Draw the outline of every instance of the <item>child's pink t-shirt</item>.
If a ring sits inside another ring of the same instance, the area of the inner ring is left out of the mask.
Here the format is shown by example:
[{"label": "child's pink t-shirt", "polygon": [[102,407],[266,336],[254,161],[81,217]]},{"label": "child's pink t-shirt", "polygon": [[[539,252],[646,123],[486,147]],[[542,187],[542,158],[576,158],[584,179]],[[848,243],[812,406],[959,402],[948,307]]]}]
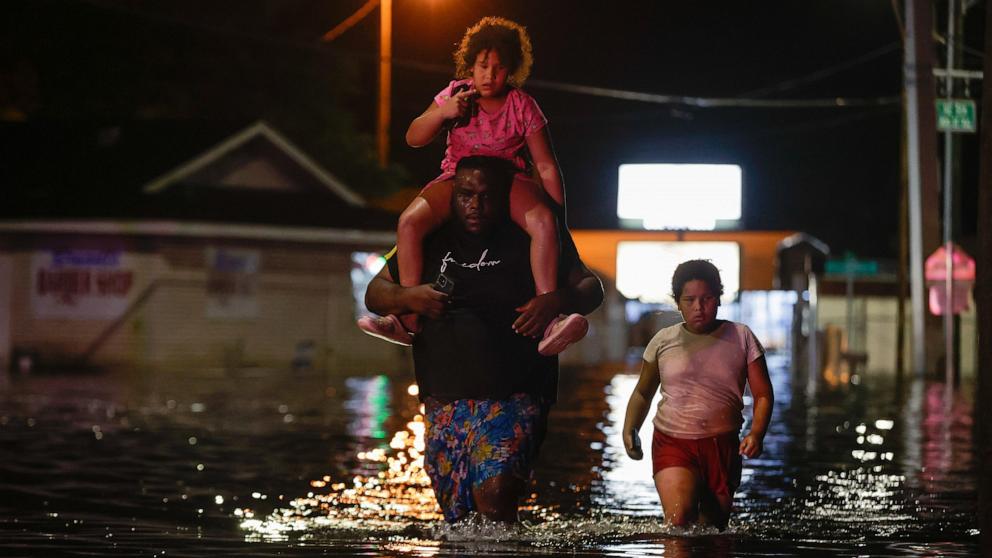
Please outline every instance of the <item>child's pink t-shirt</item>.
[{"label": "child's pink t-shirt", "polygon": [[657,363],[660,376],[660,389],[662,396],[653,421],[656,429],[670,436],[686,439],[695,439],[739,431],[743,423],[742,412],[748,365],[762,356],[765,350],[747,325],[725,321],[709,334],[693,334],[682,323],[662,329],[654,336],[645,349],[644,360]]},{"label": "child's pink t-shirt", "polygon": [[[453,176],[459,159],[466,156],[475,155],[494,156],[512,161],[519,170],[523,171],[527,165],[520,153],[526,146],[526,137],[542,129],[547,124],[547,120],[535,101],[531,96],[516,88],[511,88],[502,107],[494,114],[490,114],[478,107],[477,115],[470,119],[466,126],[453,128],[449,131],[446,150],[441,165],[442,177]],[[471,80],[458,80],[452,82],[435,96],[435,102],[440,105],[451,97],[453,89],[462,84],[471,84]]]}]

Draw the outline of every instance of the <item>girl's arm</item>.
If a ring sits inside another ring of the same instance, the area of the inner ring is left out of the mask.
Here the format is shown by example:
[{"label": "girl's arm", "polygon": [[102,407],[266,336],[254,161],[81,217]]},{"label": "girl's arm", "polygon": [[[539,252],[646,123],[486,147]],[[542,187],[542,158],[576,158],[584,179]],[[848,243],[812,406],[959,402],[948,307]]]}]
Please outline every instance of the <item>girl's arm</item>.
[{"label": "girl's arm", "polygon": [[445,119],[442,115],[441,107],[434,102],[418,117],[411,122],[406,134],[406,140],[409,146],[414,147],[421,147],[430,143],[441,129],[444,123]]},{"label": "girl's arm", "polygon": [[477,93],[473,87],[452,96],[440,105],[433,101],[422,114],[411,122],[406,134],[406,142],[412,147],[421,147],[429,144],[438,134],[447,120],[461,117],[468,108],[468,102],[471,96]]},{"label": "girl's arm", "polygon": [[553,200],[560,205],[564,206],[565,202],[563,183],[559,166],[552,147],[547,125],[540,130],[526,137],[527,146],[537,171],[541,179],[543,187]]},{"label": "girl's arm", "polygon": [[740,443],[739,453],[748,458],[760,456],[763,450],[763,439],[767,431],[772,413],[773,399],[773,390],[770,380],[765,357],[761,356],[748,365],[747,379],[754,401],[752,422],[750,430]]},{"label": "girl's arm", "polygon": [[628,403],[626,411],[623,429],[623,440],[626,452],[633,460],[640,460],[643,456],[638,432],[648,412],[650,404],[660,384],[660,380],[657,362],[653,361],[642,360],[640,376]]}]

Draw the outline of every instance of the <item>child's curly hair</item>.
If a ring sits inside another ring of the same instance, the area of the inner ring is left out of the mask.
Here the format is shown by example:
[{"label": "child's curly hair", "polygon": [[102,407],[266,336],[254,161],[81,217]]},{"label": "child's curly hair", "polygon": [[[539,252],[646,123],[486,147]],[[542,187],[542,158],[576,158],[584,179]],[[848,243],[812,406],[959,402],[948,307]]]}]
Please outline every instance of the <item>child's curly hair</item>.
[{"label": "child's curly hair", "polygon": [[678,265],[673,275],[672,282],[672,295],[677,304],[680,299],[685,284],[690,281],[695,280],[701,280],[707,284],[714,295],[718,297],[722,297],[724,293],[724,289],[718,268],[713,263],[708,260],[702,260],[697,259],[683,262]]},{"label": "child's curly hair", "polygon": [[525,28],[510,20],[499,17],[485,17],[467,30],[454,54],[455,68],[455,77],[461,79],[472,77],[472,69],[479,53],[488,50],[495,50],[499,55],[501,61],[508,69],[508,83],[515,87],[521,87],[529,75],[533,60],[531,43]]}]

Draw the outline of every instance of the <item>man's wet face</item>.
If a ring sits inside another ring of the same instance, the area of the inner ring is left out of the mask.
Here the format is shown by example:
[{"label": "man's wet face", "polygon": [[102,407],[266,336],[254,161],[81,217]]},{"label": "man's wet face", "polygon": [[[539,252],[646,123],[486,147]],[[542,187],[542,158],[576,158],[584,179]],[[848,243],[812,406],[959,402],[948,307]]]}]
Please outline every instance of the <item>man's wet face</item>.
[{"label": "man's wet face", "polygon": [[452,212],[468,233],[477,234],[487,232],[498,220],[506,218],[506,193],[491,185],[483,172],[477,169],[462,169],[455,174],[452,198]]}]

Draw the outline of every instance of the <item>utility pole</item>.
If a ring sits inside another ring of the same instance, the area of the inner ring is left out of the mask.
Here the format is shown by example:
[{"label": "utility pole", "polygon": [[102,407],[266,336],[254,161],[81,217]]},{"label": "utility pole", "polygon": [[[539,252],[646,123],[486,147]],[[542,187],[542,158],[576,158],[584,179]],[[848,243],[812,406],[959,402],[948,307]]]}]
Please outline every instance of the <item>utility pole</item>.
[{"label": "utility pole", "polygon": [[905,0],[904,83],[907,142],[910,242],[910,270],[912,321],[912,370],[918,376],[935,367],[931,361],[935,357],[939,328],[934,332],[934,320],[928,320],[925,304],[924,254],[935,250],[939,242],[937,210],[939,200],[936,152],[936,117],[933,63],[931,2],[924,0]]},{"label": "utility pole", "polygon": [[388,166],[389,156],[389,135],[391,115],[390,109],[391,103],[391,84],[392,0],[380,0],[380,47],[378,113],[377,124],[377,143],[379,166],[384,167]]},{"label": "utility pole", "polygon": [[900,138],[900,190],[898,231],[899,237],[899,244],[897,278],[897,313],[896,336],[897,342],[896,365],[897,381],[901,387],[905,374],[905,305],[907,293],[907,270],[909,259],[908,236],[908,185],[906,120],[906,96],[905,91],[902,96],[903,116]]},{"label": "utility pole", "polygon": [[975,398],[977,453],[976,462],[986,466],[979,466],[979,524],[981,531],[982,556],[992,556],[992,468],[988,467],[992,460],[992,405],[987,403],[992,400],[992,5],[986,4],[984,73],[979,148],[980,172],[978,198],[978,248],[976,256],[977,271],[976,294],[978,337],[978,392]]},{"label": "utility pole", "polygon": [[[944,134],[943,187],[943,242],[945,250],[945,293],[946,307],[943,314],[944,340],[945,380],[947,386],[954,385],[955,369],[954,314],[950,311],[954,288],[953,273],[953,210],[954,142],[952,129],[947,129]],[[954,84],[953,71],[955,67],[955,27],[958,19],[955,0],[948,0],[946,48],[946,60],[945,97],[949,106],[953,100]]]},{"label": "utility pole", "polygon": [[323,35],[321,41],[326,43],[334,40],[362,20],[378,6],[380,7],[380,32],[378,86],[376,137],[378,162],[381,167],[387,166],[389,159],[389,135],[391,116],[390,110],[391,102],[392,0],[367,0],[365,4],[350,16]]}]

